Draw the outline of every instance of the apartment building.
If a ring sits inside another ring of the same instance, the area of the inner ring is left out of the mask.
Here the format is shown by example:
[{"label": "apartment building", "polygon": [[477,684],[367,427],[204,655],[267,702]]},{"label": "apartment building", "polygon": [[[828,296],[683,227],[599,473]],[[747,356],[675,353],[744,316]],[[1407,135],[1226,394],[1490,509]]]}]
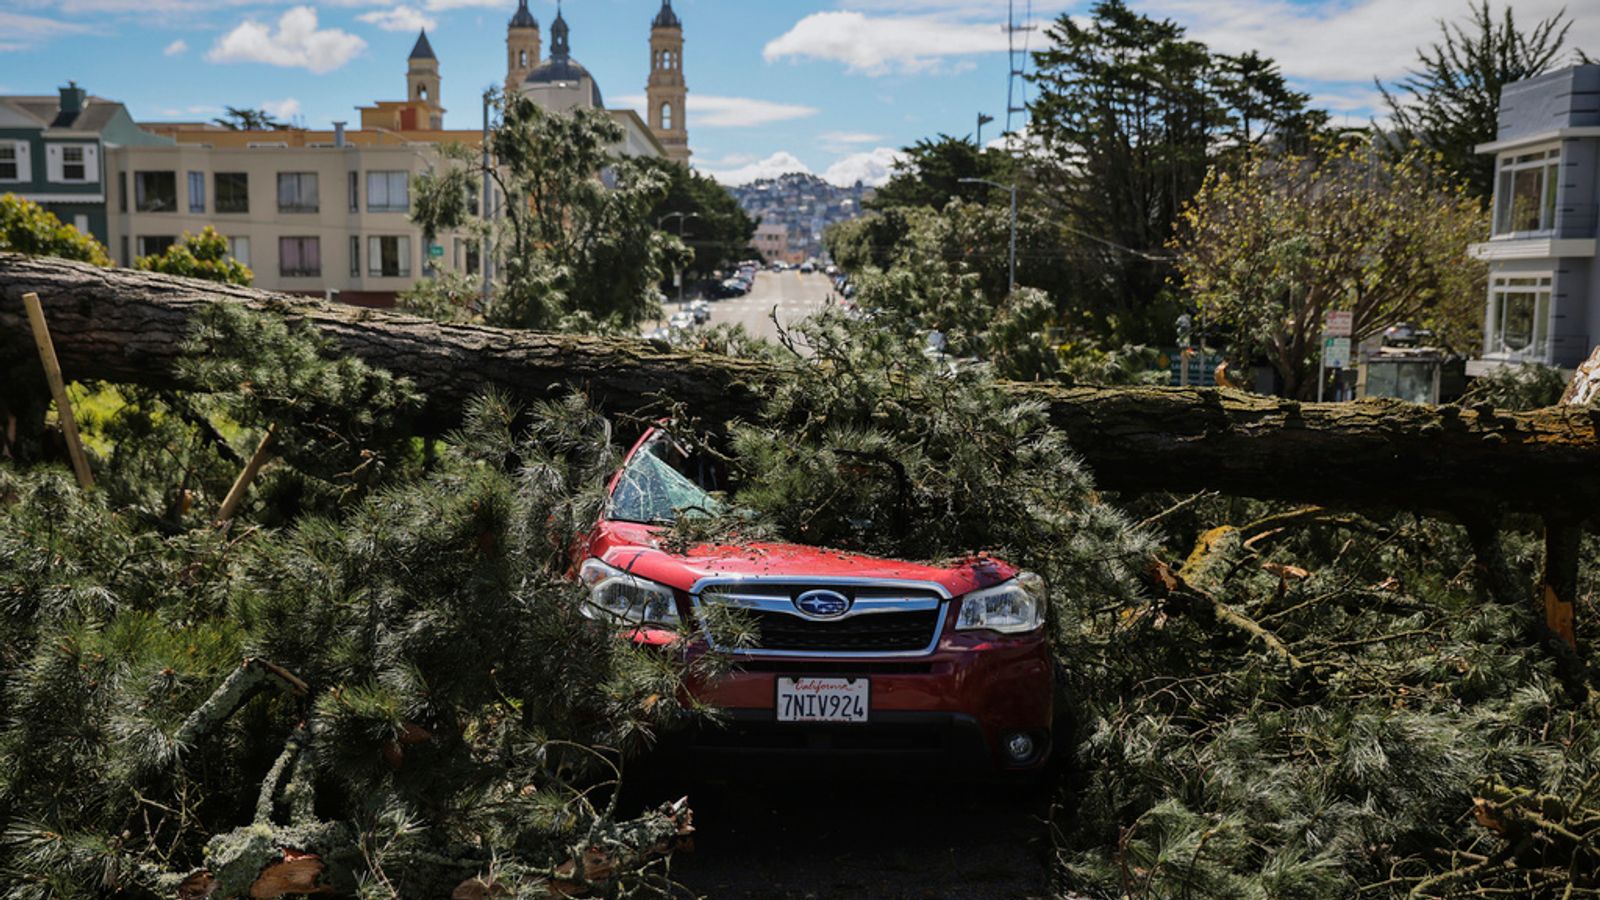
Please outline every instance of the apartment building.
[{"label": "apartment building", "polygon": [[1509,84],[1502,90],[1496,140],[1479,146],[1477,152],[1495,155],[1497,177],[1490,239],[1471,246],[1470,254],[1490,263],[1483,358],[1469,362],[1468,374],[1477,375],[1501,365],[1532,362],[1572,369],[1585,360],[1600,337],[1600,261],[1597,257],[1597,228],[1600,224],[1600,65],[1578,65]]},{"label": "apartment building", "polygon": [[475,243],[447,235],[428,244],[411,220],[411,179],[437,163],[439,143],[480,140],[479,132],[391,134],[304,131],[216,133],[186,130],[172,147],[120,147],[109,155],[107,203],[112,255],[122,265],[139,256],[159,253],[187,232],[196,233],[209,225],[228,238],[233,256],[253,269],[256,287],[285,292],[324,295],[360,305],[389,306],[399,292],[436,271],[475,272],[479,265]]}]

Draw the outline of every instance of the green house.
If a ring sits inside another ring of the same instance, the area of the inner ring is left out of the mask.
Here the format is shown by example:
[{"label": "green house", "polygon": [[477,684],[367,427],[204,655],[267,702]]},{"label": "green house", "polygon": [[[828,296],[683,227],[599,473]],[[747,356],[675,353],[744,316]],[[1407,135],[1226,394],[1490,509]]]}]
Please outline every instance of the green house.
[{"label": "green house", "polygon": [[173,145],[173,140],[141,130],[121,103],[90,95],[71,81],[54,96],[0,96],[0,194],[11,193],[40,204],[62,220],[106,243],[109,235],[106,214],[105,158],[107,147],[131,145]]}]

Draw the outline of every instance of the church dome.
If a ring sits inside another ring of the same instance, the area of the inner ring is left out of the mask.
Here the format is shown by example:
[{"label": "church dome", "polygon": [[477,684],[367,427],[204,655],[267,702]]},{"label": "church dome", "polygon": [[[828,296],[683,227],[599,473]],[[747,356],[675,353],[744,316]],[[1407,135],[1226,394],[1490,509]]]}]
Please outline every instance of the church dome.
[{"label": "church dome", "polygon": [[524,79],[523,84],[537,89],[543,87],[561,88],[567,90],[577,89],[583,94],[578,99],[597,109],[604,109],[601,92],[597,83],[587,69],[570,56],[569,27],[559,10],[551,28],[552,41],[550,57],[532,69]]}]

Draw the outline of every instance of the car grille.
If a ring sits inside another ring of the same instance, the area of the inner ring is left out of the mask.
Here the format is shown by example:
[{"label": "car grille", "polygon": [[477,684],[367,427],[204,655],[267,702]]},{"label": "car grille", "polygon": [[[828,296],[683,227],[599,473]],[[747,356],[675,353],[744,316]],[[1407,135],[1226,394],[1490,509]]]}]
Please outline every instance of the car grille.
[{"label": "car grille", "polygon": [[829,622],[817,622],[778,612],[753,611],[753,624],[759,636],[759,647],[769,650],[871,652],[899,652],[925,649],[930,644],[938,621],[938,609],[924,611],[862,615]]},{"label": "car grille", "polygon": [[[938,637],[946,608],[943,595],[923,585],[898,585],[894,583],[855,584],[742,582],[702,587],[699,603],[735,607],[738,617],[749,624],[758,637],[754,646],[736,651],[743,655],[918,655],[931,652]],[[793,602],[798,596],[815,589],[832,590],[850,597],[853,607],[840,618],[818,620],[800,614]]]}]

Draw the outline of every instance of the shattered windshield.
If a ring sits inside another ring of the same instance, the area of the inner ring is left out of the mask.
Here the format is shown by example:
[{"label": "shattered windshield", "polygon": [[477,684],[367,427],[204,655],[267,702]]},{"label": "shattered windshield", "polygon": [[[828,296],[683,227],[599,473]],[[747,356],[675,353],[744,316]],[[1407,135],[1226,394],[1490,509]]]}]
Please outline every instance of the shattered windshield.
[{"label": "shattered windshield", "polygon": [[667,436],[661,435],[635,454],[623,471],[610,499],[610,517],[619,520],[652,524],[672,524],[681,516],[715,516],[720,510],[720,502],[685,472],[696,472],[695,460],[691,458]]}]

